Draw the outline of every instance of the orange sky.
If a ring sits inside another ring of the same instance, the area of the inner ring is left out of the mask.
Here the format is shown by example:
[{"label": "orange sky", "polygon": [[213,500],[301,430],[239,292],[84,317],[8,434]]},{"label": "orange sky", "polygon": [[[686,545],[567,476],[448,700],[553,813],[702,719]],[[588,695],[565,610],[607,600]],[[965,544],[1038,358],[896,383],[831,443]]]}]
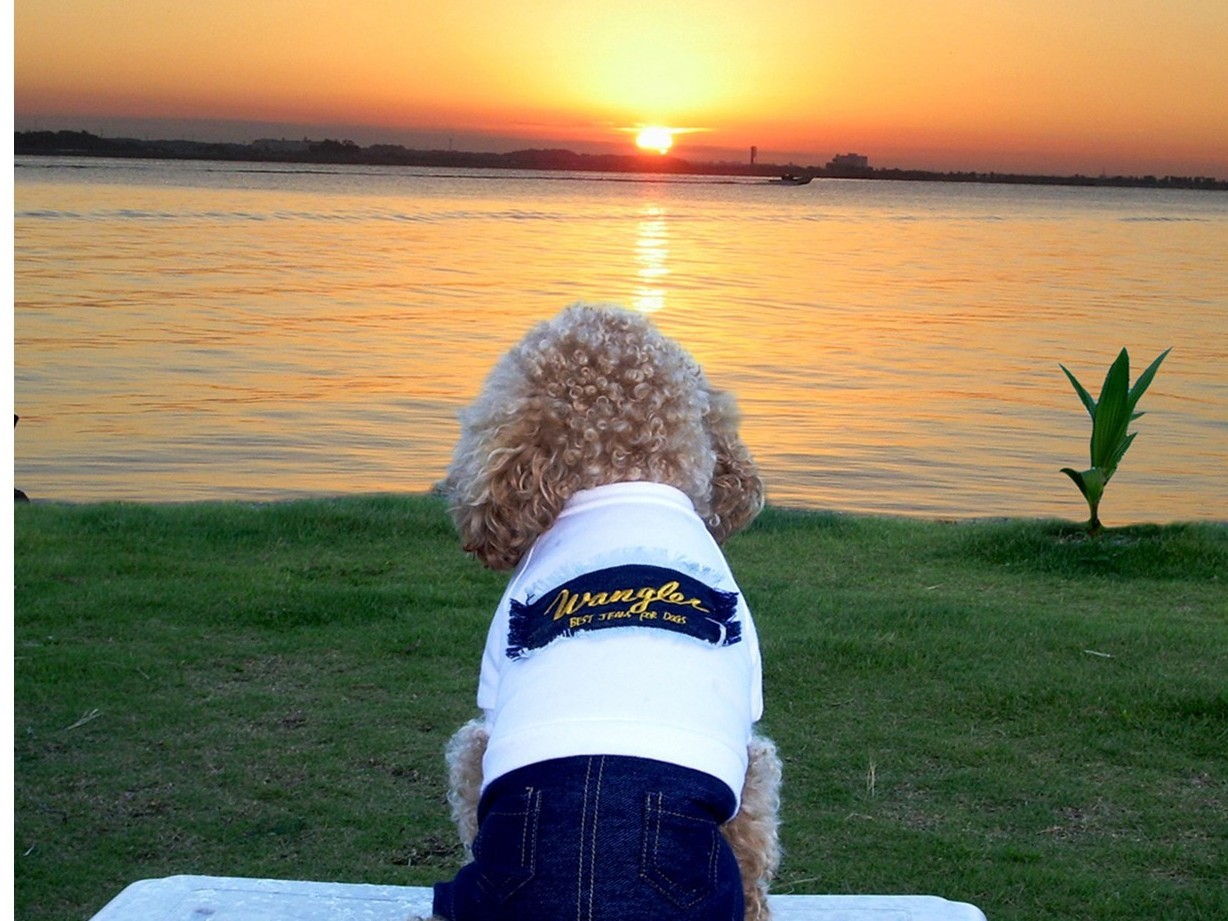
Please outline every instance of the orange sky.
[{"label": "orange sky", "polygon": [[678,136],[675,154],[694,159],[744,159],[755,144],[763,161],[822,163],[838,152],[866,153],[873,165],[942,169],[1228,176],[1228,3],[1223,0],[804,0],[643,0],[590,3],[538,0],[16,0],[14,113],[17,128],[72,128],[155,137],[238,140],[269,136],[346,136],[358,142],[495,150],[551,145],[590,151],[631,148],[631,125],[655,123],[701,130]]}]

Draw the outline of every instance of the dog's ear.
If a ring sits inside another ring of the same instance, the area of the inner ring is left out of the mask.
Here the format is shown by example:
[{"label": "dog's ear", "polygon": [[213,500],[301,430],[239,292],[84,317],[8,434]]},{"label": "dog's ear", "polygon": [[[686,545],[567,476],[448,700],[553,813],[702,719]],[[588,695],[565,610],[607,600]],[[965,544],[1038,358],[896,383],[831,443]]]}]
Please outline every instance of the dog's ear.
[{"label": "dog's ear", "polygon": [[450,511],[465,550],[474,554],[484,566],[498,571],[514,568],[536,539],[552,525],[570,494],[563,484],[563,466],[548,447],[543,445],[541,401],[508,394],[515,389],[509,379],[494,377],[476,403],[462,417],[462,435],[443,486],[450,503]]},{"label": "dog's ear", "polygon": [[748,449],[738,434],[739,413],[732,394],[708,387],[709,407],[703,419],[716,455],[711,485],[709,514],[707,518],[708,528],[719,544],[752,522],[764,506],[764,487],[756,465]]}]

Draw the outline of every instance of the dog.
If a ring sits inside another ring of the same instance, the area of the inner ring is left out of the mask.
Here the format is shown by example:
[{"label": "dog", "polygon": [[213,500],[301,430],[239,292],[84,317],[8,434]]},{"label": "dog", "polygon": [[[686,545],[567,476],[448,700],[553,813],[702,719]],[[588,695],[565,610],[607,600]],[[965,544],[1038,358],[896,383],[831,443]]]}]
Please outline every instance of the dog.
[{"label": "dog", "polygon": [[515,570],[491,625],[481,665],[477,701],[484,714],[459,729],[447,746],[450,804],[467,860],[454,879],[434,886],[433,917],[454,921],[511,919],[768,921],[768,890],[779,864],[778,818],[781,763],[772,741],[754,731],[762,710],[762,668],[755,624],[718,544],[749,524],[764,506],[763,483],[749,451],[739,436],[735,399],[711,385],[693,357],[640,314],[613,306],[578,303],[535,327],[495,365],[478,397],[461,415],[461,435],[442,487],[464,548],[491,570]]}]

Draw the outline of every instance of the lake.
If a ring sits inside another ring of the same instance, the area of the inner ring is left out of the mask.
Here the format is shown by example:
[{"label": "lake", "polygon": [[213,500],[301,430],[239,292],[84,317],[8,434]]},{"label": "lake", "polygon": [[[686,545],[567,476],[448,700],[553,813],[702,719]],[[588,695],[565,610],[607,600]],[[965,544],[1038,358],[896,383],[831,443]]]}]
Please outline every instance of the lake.
[{"label": "lake", "polygon": [[457,432],[456,411],[473,397],[489,367],[529,326],[576,300],[616,302],[645,312],[696,356],[713,381],[739,395],[746,440],[760,461],[772,503],[815,509],[952,518],[999,516],[1086,518],[1086,503],[1059,468],[1088,466],[1089,419],[1058,365],[1063,362],[1095,395],[1117,351],[1129,347],[1133,378],[1165,348],[1174,348],[1141,403],[1138,437],[1108,488],[1100,513],[1106,524],[1228,518],[1228,197],[1223,192],[829,180],[791,188],[753,179],[18,157],[14,174],[16,484],[38,500],[168,502],[426,491],[443,476]]}]

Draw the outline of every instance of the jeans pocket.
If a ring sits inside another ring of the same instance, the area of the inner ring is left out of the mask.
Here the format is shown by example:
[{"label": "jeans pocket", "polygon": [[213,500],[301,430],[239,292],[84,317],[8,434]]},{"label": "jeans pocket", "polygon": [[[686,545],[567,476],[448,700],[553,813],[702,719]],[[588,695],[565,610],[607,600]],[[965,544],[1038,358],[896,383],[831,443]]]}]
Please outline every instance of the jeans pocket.
[{"label": "jeans pocket", "polygon": [[538,823],[541,801],[541,792],[532,788],[525,788],[522,793],[502,798],[483,819],[473,845],[474,868],[477,872],[477,882],[486,895],[498,902],[505,901],[532,879],[536,871],[538,836]]},{"label": "jeans pocket", "polygon": [[709,818],[687,815],[670,807],[662,793],[653,793],[646,797],[644,835],[641,859],[641,872],[645,881],[680,909],[689,909],[712,897],[716,888],[719,850],[719,832],[715,823]]}]

